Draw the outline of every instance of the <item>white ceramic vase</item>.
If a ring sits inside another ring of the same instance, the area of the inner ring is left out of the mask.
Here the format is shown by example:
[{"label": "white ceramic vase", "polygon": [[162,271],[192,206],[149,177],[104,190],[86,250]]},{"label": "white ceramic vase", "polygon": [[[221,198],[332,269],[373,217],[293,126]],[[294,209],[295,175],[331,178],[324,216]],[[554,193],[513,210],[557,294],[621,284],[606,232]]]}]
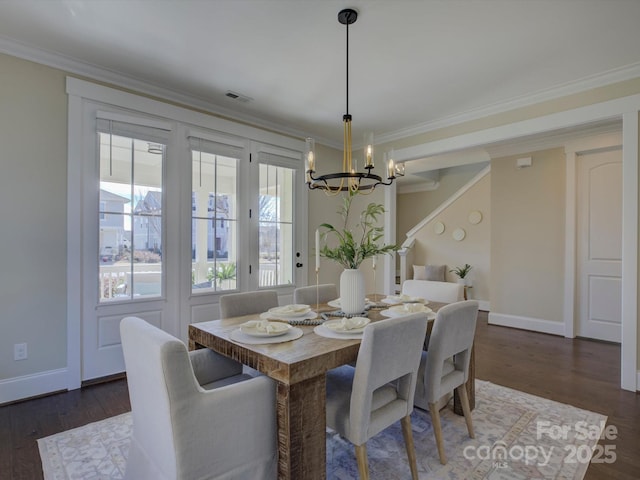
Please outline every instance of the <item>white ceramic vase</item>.
[{"label": "white ceramic vase", "polygon": [[345,314],[352,315],[359,314],[365,311],[365,283],[363,273],[358,269],[345,269],[340,276],[340,301],[341,309]]}]

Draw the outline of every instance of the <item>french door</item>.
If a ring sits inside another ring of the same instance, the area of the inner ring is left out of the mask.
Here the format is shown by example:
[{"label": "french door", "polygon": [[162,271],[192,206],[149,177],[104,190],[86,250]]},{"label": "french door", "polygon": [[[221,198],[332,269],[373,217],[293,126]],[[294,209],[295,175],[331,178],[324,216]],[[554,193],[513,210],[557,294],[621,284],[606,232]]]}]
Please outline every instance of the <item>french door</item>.
[{"label": "french door", "polygon": [[194,322],[219,318],[218,303],[221,294],[265,288],[277,290],[283,301],[290,301],[295,284],[306,278],[306,269],[299,260],[306,257],[306,193],[301,187],[301,151],[175,122],[107,110],[101,112],[96,105],[87,105],[84,123],[93,127],[84,132],[81,220],[81,337],[81,378],[85,380],[107,376],[124,370],[119,331],[120,320],[127,315],[138,316],[178,337],[185,339],[188,325]]}]

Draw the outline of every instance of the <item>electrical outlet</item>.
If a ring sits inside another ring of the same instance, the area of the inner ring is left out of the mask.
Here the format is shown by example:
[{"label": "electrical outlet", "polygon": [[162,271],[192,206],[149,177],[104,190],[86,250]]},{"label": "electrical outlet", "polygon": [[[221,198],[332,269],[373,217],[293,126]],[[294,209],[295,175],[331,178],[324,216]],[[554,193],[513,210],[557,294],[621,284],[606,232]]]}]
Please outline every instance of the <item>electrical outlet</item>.
[{"label": "electrical outlet", "polygon": [[27,344],[25,343],[21,343],[19,344],[15,344],[14,347],[14,359],[15,361],[27,359],[28,356],[27,351]]}]

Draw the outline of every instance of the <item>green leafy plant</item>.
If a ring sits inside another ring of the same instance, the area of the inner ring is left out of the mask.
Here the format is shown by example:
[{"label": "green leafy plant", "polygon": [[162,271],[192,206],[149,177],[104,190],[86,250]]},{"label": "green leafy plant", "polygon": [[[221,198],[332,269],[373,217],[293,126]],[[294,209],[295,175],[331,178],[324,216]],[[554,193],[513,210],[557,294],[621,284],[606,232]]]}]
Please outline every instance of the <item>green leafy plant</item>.
[{"label": "green leafy plant", "polygon": [[465,264],[465,265],[461,267],[459,266],[455,268],[450,270],[450,272],[456,274],[459,278],[464,279],[469,272],[472,268],[472,266],[468,264]]},{"label": "green leafy plant", "polygon": [[348,221],[353,199],[357,193],[350,192],[344,198],[341,208],[338,212],[343,217],[343,228],[340,230],[325,222],[319,226],[327,230],[322,235],[325,240],[329,236],[333,236],[337,241],[337,246],[333,247],[326,244],[320,249],[320,256],[336,261],[346,269],[357,269],[365,259],[382,254],[391,254],[400,248],[396,245],[379,245],[378,241],[383,237],[383,228],[376,225],[378,217],[384,213],[384,208],[382,204],[369,203],[365,209],[360,215],[359,221],[352,229],[348,229]]},{"label": "green leafy plant", "polygon": [[214,272],[213,268],[208,269],[207,279],[210,281],[217,280],[219,285],[224,280],[231,280],[236,278],[236,264],[232,262],[218,264],[217,268]]}]

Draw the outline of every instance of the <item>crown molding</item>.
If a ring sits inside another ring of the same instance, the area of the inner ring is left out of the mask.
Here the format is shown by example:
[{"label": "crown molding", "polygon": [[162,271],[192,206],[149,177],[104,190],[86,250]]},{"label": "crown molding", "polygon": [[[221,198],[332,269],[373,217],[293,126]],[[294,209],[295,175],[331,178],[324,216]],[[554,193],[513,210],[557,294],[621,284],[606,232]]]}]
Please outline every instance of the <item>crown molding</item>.
[{"label": "crown molding", "polygon": [[385,134],[376,135],[376,142],[385,143],[424,133],[505,112],[583,92],[592,89],[640,77],[640,62],[585,77],[579,80],[563,84],[533,93],[515,97],[509,100],[482,107],[410,127]]},{"label": "crown molding", "polygon": [[[5,37],[0,36],[0,52],[9,55],[87,78],[173,102],[184,106],[202,110],[214,115],[241,122],[264,129],[302,139],[311,135],[307,132],[274,122],[270,122],[250,115],[243,114],[219,105],[199,96],[186,94],[128,75],[89,63],[79,61],[70,57],[46,51],[19,43]],[[343,148],[329,139],[315,136],[316,142],[335,148]]]},{"label": "crown molding", "polygon": [[[254,126],[299,138],[314,137],[316,142],[340,150],[344,146],[330,139],[312,135],[308,132],[275,122],[271,122],[224,107],[198,96],[185,94],[144,80],[69,57],[26,45],[0,35],[0,52],[71,73],[181,104],[190,107],[206,111],[211,114],[246,123]],[[376,135],[376,144],[382,144],[500,113],[581,92],[591,89],[635,78],[640,77],[640,62],[586,77],[579,80],[500,102],[392,132]]]},{"label": "crown molding", "polygon": [[622,125],[621,121],[612,121],[612,122],[600,125],[594,125],[589,127],[583,128],[578,131],[571,131],[547,134],[543,138],[529,139],[518,139],[495,146],[484,147],[491,159],[523,154],[555,148],[566,148],[568,142],[575,142],[583,139],[601,135],[620,133],[622,130]]}]

